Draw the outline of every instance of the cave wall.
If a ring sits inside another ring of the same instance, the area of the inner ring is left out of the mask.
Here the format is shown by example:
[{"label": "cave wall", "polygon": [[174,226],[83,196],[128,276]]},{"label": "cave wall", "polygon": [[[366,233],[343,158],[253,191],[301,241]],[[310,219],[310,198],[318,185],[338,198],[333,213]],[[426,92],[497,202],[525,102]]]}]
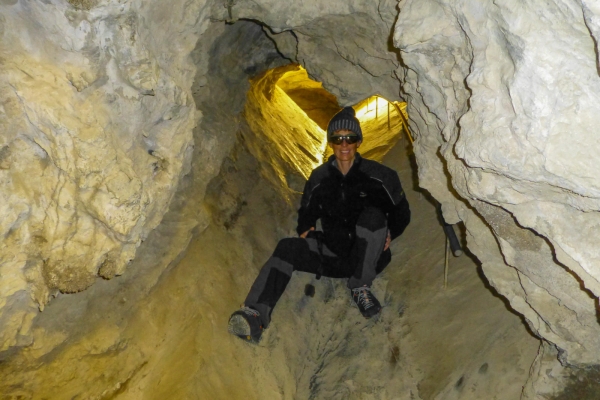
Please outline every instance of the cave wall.
[{"label": "cave wall", "polygon": [[[599,78],[597,41],[599,8],[590,2],[550,1],[542,7],[513,1],[498,4],[474,2],[403,1],[393,38],[407,67],[403,71],[404,88],[409,104],[409,113],[416,138],[415,151],[419,165],[419,183],[443,203],[445,217],[450,222],[465,221],[469,247],[478,257],[491,284],[510,301],[512,307],[525,316],[533,332],[557,346],[562,362],[595,363],[600,362],[597,299],[599,293],[600,261],[595,240],[599,217],[598,169],[594,160],[598,147],[594,132],[599,118],[597,113]],[[447,190],[449,178],[453,190]]]},{"label": "cave wall", "polygon": [[140,245],[171,209],[180,209],[179,216],[170,217],[188,231],[186,244],[194,227],[205,228],[210,218],[201,203],[207,183],[218,173],[221,163],[235,142],[239,119],[249,85],[248,78],[260,70],[286,63],[259,26],[251,23],[251,29],[225,29],[225,24],[210,22],[211,2],[175,3],[168,7],[145,7],[142,2],[17,2],[2,2],[0,54],[2,58],[1,85],[2,107],[0,145],[0,233],[5,247],[0,256],[0,350],[31,344],[31,322],[54,296],[86,290],[100,278],[110,279],[125,272]]},{"label": "cave wall", "polygon": [[[26,344],[31,340],[28,329],[37,312],[58,292],[71,293],[87,289],[100,276],[108,279],[123,273],[135,255],[137,247],[160,222],[172,199],[179,181],[190,167],[195,109],[189,87],[195,69],[188,56],[205,24],[197,24],[197,16],[204,13],[204,1],[187,6],[176,2],[166,11],[144,6],[141,2],[76,3],[77,7],[63,1],[31,2],[7,1],[0,3],[0,57],[2,64],[0,75],[1,120],[0,151],[0,233],[4,248],[0,255],[0,351],[12,346]],[[80,8],[95,5],[90,11]]]},{"label": "cave wall", "polygon": [[[391,42],[391,34],[397,13],[397,0],[384,0],[376,2],[367,2],[359,0],[325,3],[319,0],[301,1],[282,1],[262,0],[252,2],[240,1],[232,8],[232,16],[236,19],[249,19],[259,21],[266,25],[266,30],[284,56],[304,66],[315,80],[323,82],[324,88],[336,96],[341,105],[352,105],[373,94],[379,94],[390,100],[399,100],[399,83],[395,74],[400,64],[396,51]],[[227,14],[226,10],[216,8],[213,15],[214,18],[226,18]]]},{"label": "cave wall", "polygon": [[[140,1],[63,1],[29,2],[12,0],[0,2],[0,99],[0,227],[4,248],[0,256],[0,351],[25,347],[35,342],[31,330],[45,318],[39,312],[53,296],[85,290],[100,279],[123,274],[143,242],[161,222],[184,227],[179,246],[185,247],[194,227],[201,232],[221,210],[202,203],[207,187],[234,145],[250,77],[267,68],[298,61],[346,106],[378,93],[392,101],[406,98],[419,169],[419,184],[441,201],[447,222],[465,221],[469,248],[477,255],[490,282],[527,320],[533,332],[558,346],[561,360],[574,363],[599,363],[597,304],[600,272],[595,240],[600,182],[594,160],[598,145],[593,133],[597,118],[599,6],[588,1],[549,1],[542,6],[511,1],[498,5],[467,1],[383,0],[379,2],[239,1],[231,8],[232,18],[260,21],[264,28],[244,20],[227,27],[228,11],[222,2],[169,2],[168,7],[152,7]],[[170,261],[164,261],[153,276],[157,280]],[[60,339],[43,351],[48,355]],[[276,50],[263,31],[278,45]]]},{"label": "cave wall", "polygon": [[286,199],[290,197],[286,189],[290,188],[298,193],[302,192],[306,180],[314,168],[322,163],[325,147],[324,134],[315,121],[309,118],[295,102],[277,84],[278,80],[285,79],[286,74],[295,74],[299,69],[299,65],[292,64],[279,68],[270,70],[255,77],[251,81],[252,85],[247,95],[247,100],[243,117],[250,127],[249,134],[244,137],[246,143],[257,159],[261,160],[261,173],[273,183],[274,187],[283,188],[282,197]]},{"label": "cave wall", "polygon": [[[261,188],[250,156],[235,146],[241,130],[248,129],[239,115],[243,108],[250,78],[256,73],[287,62],[276,50],[272,41],[265,36],[260,26],[249,22],[241,22],[232,27],[217,22],[211,29],[199,31],[184,59],[192,66],[186,84],[195,116],[188,133],[193,139],[187,151],[192,155],[176,185],[170,189],[172,198],[158,226],[150,231],[137,249],[134,259],[122,275],[110,280],[98,277],[90,287],[77,293],[58,292],[42,313],[33,305],[27,325],[15,317],[15,308],[7,308],[5,315],[12,322],[0,328],[8,334],[17,335],[18,341],[0,353],[0,393],[25,398],[109,398],[123,393],[132,377],[142,371],[144,376],[153,377],[152,367],[146,367],[160,360],[172,361],[173,351],[189,354],[189,348],[173,350],[172,337],[210,315],[198,311],[212,308],[215,304],[205,304],[205,296],[197,297],[207,289],[188,284],[192,281],[209,285],[224,285],[227,292],[235,293],[228,285],[229,273],[221,274],[214,264],[189,266],[192,275],[184,278],[187,286],[163,284],[179,261],[194,233],[199,234],[210,225],[234,224],[245,199],[227,184],[227,191],[213,179],[223,170],[227,172],[234,164],[245,169],[244,183],[252,188]],[[252,261],[252,254],[260,251],[269,236],[243,244],[227,243],[224,250],[230,258],[237,254],[229,245],[247,251],[241,264],[241,256],[235,256],[239,269]],[[290,210],[280,211],[281,205],[269,199],[273,206],[269,209],[268,218],[289,220]],[[210,24],[208,15],[196,14],[195,4],[188,4],[184,13],[190,13]],[[29,288],[24,288],[20,299],[29,301]],[[159,397],[170,389],[163,385],[155,394]],[[134,119],[135,115],[122,115],[123,123]],[[182,27],[170,22],[168,28],[178,30]],[[189,359],[190,367],[198,368],[195,359]],[[273,229],[273,234],[282,235],[281,229]],[[1,275],[2,282],[8,285],[7,276]],[[217,241],[214,246],[224,246]]]}]

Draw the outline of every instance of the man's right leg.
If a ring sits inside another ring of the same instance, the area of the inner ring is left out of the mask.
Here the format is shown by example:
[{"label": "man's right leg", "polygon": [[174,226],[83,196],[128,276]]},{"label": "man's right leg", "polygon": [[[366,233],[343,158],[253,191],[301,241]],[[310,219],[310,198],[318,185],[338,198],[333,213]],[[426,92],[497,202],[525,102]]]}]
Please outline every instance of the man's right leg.
[{"label": "man's right leg", "polygon": [[[243,323],[242,318],[256,325],[260,322],[260,331],[255,334],[252,341],[257,342],[261,332],[269,325],[272,311],[285,289],[291,277],[294,270],[316,273],[321,263],[316,240],[311,238],[285,238],[279,242],[273,254],[265,264],[253,284],[241,310],[236,311],[230,320],[230,332],[233,317],[237,315],[237,322]],[[241,337],[242,335],[232,332]]]}]

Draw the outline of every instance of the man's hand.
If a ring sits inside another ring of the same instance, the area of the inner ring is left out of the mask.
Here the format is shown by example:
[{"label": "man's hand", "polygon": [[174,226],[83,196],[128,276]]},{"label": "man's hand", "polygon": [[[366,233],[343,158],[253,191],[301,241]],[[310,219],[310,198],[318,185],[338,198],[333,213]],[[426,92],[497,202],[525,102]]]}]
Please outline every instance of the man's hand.
[{"label": "man's hand", "polygon": [[[315,229],[315,227],[311,227],[309,230],[301,234],[300,235],[301,238],[306,238],[309,232],[310,231],[314,231]],[[389,234],[388,235],[389,237]]]},{"label": "man's hand", "polygon": [[387,235],[383,251],[385,251],[389,248],[391,241],[391,237],[389,229],[387,232]]}]

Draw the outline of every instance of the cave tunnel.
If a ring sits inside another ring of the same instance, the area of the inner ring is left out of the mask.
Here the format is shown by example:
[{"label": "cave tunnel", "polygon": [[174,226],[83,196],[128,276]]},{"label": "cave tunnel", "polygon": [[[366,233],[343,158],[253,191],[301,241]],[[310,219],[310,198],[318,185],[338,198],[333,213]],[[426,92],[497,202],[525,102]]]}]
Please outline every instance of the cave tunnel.
[{"label": "cave tunnel", "polygon": [[[486,75],[491,64],[474,56],[484,51],[460,35],[477,35],[443,19],[436,5],[425,2],[426,16],[413,1],[358,4],[333,12],[324,5],[235,2],[173,2],[170,8],[146,8],[133,1],[0,1],[0,56],[5,70],[0,76],[0,173],[3,250],[0,261],[0,399],[474,399],[593,398],[597,358],[596,282],[593,268],[565,236],[584,245],[595,222],[580,215],[594,209],[595,182],[585,192],[578,184],[590,174],[561,175],[545,160],[548,176],[534,171],[542,139],[528,136],[511,148],[499,135],[521,135],[517,122],[490,112],[508,102],[490,91],[506,64]],[[352,306],[345,281],[296,272],[274,312],[272,323],[256,346],[227,334],[228,317],[240,305],[257,274],[280,238],[294,236],[299,200],[309,173],[332,154],[325,141],[328,120],[344,106],[353,106],[365,134],[360,153],[397,171],[412,210],[412,221],[404,234],[392,242],[393,260],[372,286],[384,306],[379,319],[366,321]],[[437,204],[448,222],[457,224],[467,255],[449,259]],[[552,154],[563,170],[590,168]],[[561,228],[561,218],[581,221],[581,233]],[[533,91],[524,90],[516,107],[536,107],[525,103]],[[467,11],[452,10],[457,22],[474,16]],[[534,216],[556,214],[553,224],[543,224]],[[445,261],[449,267],[448,286],[443,286]],[[430,32],[424,34],[419,21],[427,22]],[[585,31],[595,35],[595,24]]]}]

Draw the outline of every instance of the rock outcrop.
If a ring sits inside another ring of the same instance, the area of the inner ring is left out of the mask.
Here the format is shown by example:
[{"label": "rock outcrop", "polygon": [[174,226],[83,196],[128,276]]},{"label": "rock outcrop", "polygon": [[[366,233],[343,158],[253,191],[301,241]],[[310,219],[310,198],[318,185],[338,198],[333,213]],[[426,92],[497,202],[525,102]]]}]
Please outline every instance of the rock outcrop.
[{"label": "rock outcrop", "polygon": [[[136,3],[105,2],[88,11],[60,1],[44,2],[3,2],[0,6],[2,27],[0,93],[2,100],[0,148],[0,235],[3,239],[3,249],[0,255],[0,350],[27,343],[29,322],[56,292],[73,293],[86,289],[100,276],[107,279],[123,273],[140,243],[160,222],[168,207],[180,179],[190,166],[195,109],[190,89],[194,68],[188,56],[197,41],[192,33],[202,29],[191,12],[175,5],[167,10],[141,9]],[[202,16],[204,4],[194,4],[194,13]]]},{"label": "rock outcrop", "polygon": [[600,362],[600,327],[597,316],[597,298],[600,294],[600,255],[595,244],[600,204],[600,178],[595,160],[599,150],[594,131],[600,117],[596,110],[600,86],[597,42],[599,9],[588,2],[553,1],[542,7],[514,2],[482,4],[478,2],[429,2],[403,1],[393,37],[406,67],[403,71],[404,88],[416,137],[415,149],[419,166],[420,184],[443,203],[445,217],[450,222],[465,221],[469,246],[482,262],[485,274],[497,290],[508,298],[513,308],[524,315],[535,333],[558,347],[562,362],[589,364]]}]

